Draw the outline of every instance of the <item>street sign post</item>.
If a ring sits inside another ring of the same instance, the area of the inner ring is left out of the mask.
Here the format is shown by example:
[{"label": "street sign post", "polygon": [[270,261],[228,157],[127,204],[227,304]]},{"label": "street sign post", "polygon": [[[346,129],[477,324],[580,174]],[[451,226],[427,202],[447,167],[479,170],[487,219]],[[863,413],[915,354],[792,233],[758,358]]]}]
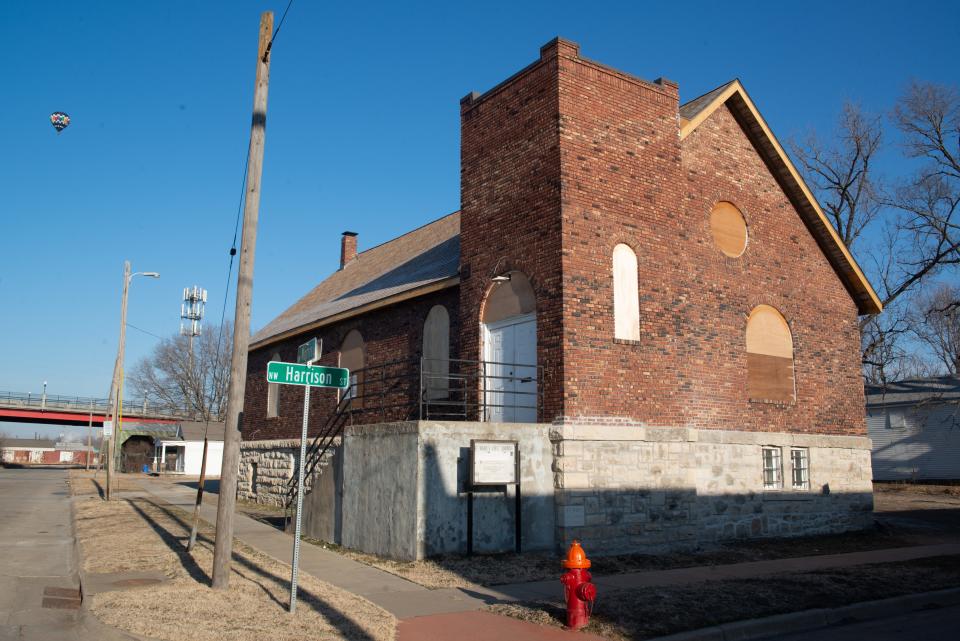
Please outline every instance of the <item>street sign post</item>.
[{"label": "street sign post", "polygon": [[312,366],[309,362],[305,364],[299,364],[275,361],[269,361],[267,371],[267,379],[269,383],[276,383],[288,385],[297,385],[311,387],[346,388],[349,384],[349,370],[344,368],[320,366]]},{"label": "street sign post", "polygon": [[113,433],[113,422],[108,420],[104,420],[102,430],[102,438],[108,438],[112,437]]},{"label": "street sign post", "polygon": [[290,600],[289,612],[294,613],[296,609],[298,572],[304,487],[304,474],[309,415],[310,395],[311,387],[346,388],[349,384],[349,369],[320,366],[314,367],[313,362],[319,359],[322,353],[322,343],[315,338],[298,347],[298,360],[304,364],[272,361],[267,364],[267,379],[269,383],[304,386],[304,403],[300,453],[298,465],[297,498],[295,530],[291,577]]}]

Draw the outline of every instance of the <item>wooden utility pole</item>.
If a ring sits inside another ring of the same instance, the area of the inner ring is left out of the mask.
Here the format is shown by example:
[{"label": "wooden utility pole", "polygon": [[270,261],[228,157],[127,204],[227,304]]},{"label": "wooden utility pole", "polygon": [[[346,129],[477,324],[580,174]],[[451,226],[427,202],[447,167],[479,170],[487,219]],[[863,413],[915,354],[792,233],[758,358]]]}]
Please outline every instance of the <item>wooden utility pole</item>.
[{"label": "wooden utility pole", "polygon": [[124,266],[122,296],[120,333],[118,349],[110,392],[110,411],[112,422],[111,434],[108,439],[107,454],[107,469],[105,499],[110,502],[112,495],[112,485],[114,474],[114,440],[117,428],[118,401],[120,394],[120,383],[126,324],[128,292],[130,281],[131,266],[129,261],[125,261]]},{"label": "wooden utility pole", "polygon": [[273,13],[268,11],[261,15],[259,33],[254,99],[249,150],[243,226],[238,273],[231,368],[228,390],[220,490],[219,492],[213,566],[212,588],[225,590],[229,585],[240,444],[239,421],[244,400],[255,250],[261,186],[262,163],[264,147],[270,62],[268,49],[273,29]]}]

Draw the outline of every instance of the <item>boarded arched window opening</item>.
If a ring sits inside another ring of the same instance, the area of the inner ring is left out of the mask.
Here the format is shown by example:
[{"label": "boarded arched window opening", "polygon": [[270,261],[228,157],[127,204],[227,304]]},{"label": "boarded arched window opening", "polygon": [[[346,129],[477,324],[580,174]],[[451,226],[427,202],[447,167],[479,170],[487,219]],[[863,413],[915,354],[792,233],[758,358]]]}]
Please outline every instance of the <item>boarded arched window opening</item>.
[{"label": "boarded arched window opening", "polygon": [[739,257],[745,251],[748,239],[746,222],[740,210],[730,202],[718,202],[711,211],[710,220],[711,231],[716,245],[727,257]]},{"label": "boarded arched window opening", "polygon": [[[343,398],[351,398],[362,397],[362,374],[361,370],[365,367],[365,347],[362,335],[358,330],[351,330],[345,338],[341,346],[340,366],[346,368],[350,371],[350,386],[345,390]],[[354,401],[355,406],[359,405],[359,401]]]},{"label": "boarded arched window opening", "polygon": [[[266,414],[267,418],[273,418],[279,416],[279,406],[280,384],[276,383],[268,383],[267,398],[267,410]],[[270,360],[273,361],[281,361],[280,353],[274,353]]]},{"label": "boarded arched window opening", "polygon": [[615,338],[629,340],[639,340],[640,333],[639,326],[638,264],[636,255],[630,247],[624,244],[617,244],[613,252],[614,312],[615,328]]},{"label": "boarded arched window opening", "polygon": [[773,307],[766,305],[760,305],[753,309],[748,320],[746,332],[747,364],[747,383],[748,397],[752,400],[764,400],[789,403],[794,401],[795,394],[793,354],[793,343],[790,329],[784,317]]},{"label": "boarded arched window opening", "polygon": [[423,356],[422,370],[423,382],[426,392],[426,400],[446,399],[449,394],[449,353],[450,321],[447,309],[441,305],[436,305],[429,312],[424,323],[422,352]]}]

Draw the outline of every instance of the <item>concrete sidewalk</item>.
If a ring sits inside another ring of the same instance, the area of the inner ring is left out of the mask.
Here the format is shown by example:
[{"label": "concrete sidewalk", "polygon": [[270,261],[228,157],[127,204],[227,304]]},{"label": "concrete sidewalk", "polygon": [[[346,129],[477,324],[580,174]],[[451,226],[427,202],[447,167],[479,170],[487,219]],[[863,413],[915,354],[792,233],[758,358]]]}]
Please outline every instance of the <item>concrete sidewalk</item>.
[{"label": "concrete sidewalk", "polygon": [[[558,598],[562,596],[558,566],[557,579],[492,587],[428,589],[392,574],[349,559],[335,552],[307,544],[301,546],[301,569],[320,579],[366,598],[402,619],[431,615],[473,611],[491,604]],[[788,572],[803,572],[868,564],[903,561],[942,555],[960,554],[960,542],[826,555],[621,574],[593,577],[601,593],[622,589],[693,584],[706,581],[753,578]],[[235,520],[235,538],[285,563],[290,563],[292,556],[292,537],[270,526],[238,513]],[[144,479],[139,483],[148,493],[185,510],[193,511],[196,491],[164,480]],[[209,497],[201,509],[201,518],[215,524],[217,502]]]}]

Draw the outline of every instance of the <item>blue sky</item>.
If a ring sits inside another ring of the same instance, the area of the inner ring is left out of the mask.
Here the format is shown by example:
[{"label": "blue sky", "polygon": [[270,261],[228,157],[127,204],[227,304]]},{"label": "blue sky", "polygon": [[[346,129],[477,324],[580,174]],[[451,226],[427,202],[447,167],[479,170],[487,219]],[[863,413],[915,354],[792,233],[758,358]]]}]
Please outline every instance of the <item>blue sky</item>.
[{"label": "blue sky", "polygon": [[[362,250],[459,208],[459,98],[473,90],[483,91],[535,60],[540,46],[557,34],[580,43],[582,55],[648,79],[664,76],[679,82],[683,101],[739,76],[782,141],[811,129],[828,132],[844,99],[858,100],[869,110],[887,111],[910,78],[960,85],[960,4],[953,2],[843,2],[747,3],[647,2],[323,3],[295,0],[274,48],[253,307],[253,327],[258,329],[337,267],[340,231],[357,230]],[[74,2],[5,2],[0,9],[0,34],[6,62],[0,212],[0,390],[39,391],[45,379],[50,393],[106,396],[117,341],[122,263],[129,258],[135,270],[161,271],[161,280],[137,279],[131,290],[129,323],[162,337],[177,332],[181,288],[197,284],[209,289],[208,319],[218,321],[248,136],[259,12],[270,9],[279,17],[287,2]],[[157,338],[132,329],[128,332],[127,368],[150,351]],[[47,118],[58,109],[70,114],[73,124],[58,137]]]}]

